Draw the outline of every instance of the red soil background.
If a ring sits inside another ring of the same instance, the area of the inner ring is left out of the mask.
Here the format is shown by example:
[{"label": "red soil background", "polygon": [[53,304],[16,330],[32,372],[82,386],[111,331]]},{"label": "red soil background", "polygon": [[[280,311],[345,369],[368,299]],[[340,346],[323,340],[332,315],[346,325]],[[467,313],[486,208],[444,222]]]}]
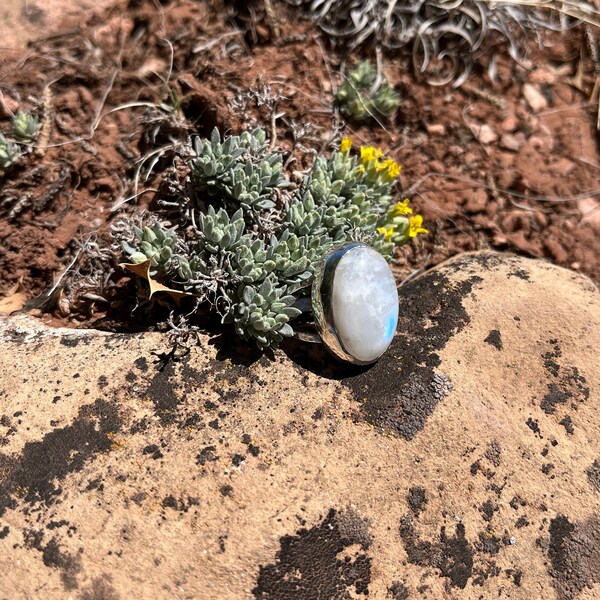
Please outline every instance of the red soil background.
[{"label": "red soil background", "polygon": [[[26,38],[38,37],[24,49],[5,35],[6,47],[0,51],[0,131],[9,131],[11,113],[19,108],[45,115],[51,129],[47,147],[33,150],[0,181],[0,296],[21,277],[29,299],[47,290],[77,252],[78,242],[94,236],[101,244],[110,244],[109,225],[121,218],[132,219],[164,192],[160,184],[170,161],[159,160],[137,198],[129,201],[139,160],[149,152],[192,134],[208,135],[213,127],[236,132],[254,122],[269,127],[266,111],[250,104],[244,114],[229,107],[232,97],[264,83],[288,98],[280,102],[276,136],[283,150],[292,148],[291,122],[314,125],[303,144],[326,152],[333,136],[332,92],[340,81],[338,72],[356,58],[336,53],[314,26],[275,1],[275,22],[259,9],[251,20],[241,18],[221,2],[126,0],[93,14],[72,12],[61,26],[55,13],[40,6],[35,27],[24,30]],[[397,199],[407,196],[422,214],[431,233],[399,251],[394,268],[400,281],[461,251],[489,248],[544,258],[600,280],[600,167],[596,123],[598,107],[589,97],[595,78],[591,61],[585,54],[580,31],[548,37],[543,48],[530,44],[530,70],[513,62],[501,46],[494,46],[462,88],[433,87],[415,77],[407,53],[384,54],[384,71],[403,97],[397,116],[383,128],[346,126],[337,137],[350,136],[357,145],[376,145],[403,166]],[[81,299],[73,289],[65,302],[46,304],[60,318],[92,323],[117,300],[124,274],[115,267],[102,291],[108,302]],[[178,118],[156,121],[157,112],[144,106],[121,108],[128,103],[171,103],[174,92],[182,109]],[[498,78],[491,82],[485,67],[494,54]],[[294,170],[306,167],[306,157],[297,152]],[[27,19],[27,14],[11,11],[14,19]]]}]

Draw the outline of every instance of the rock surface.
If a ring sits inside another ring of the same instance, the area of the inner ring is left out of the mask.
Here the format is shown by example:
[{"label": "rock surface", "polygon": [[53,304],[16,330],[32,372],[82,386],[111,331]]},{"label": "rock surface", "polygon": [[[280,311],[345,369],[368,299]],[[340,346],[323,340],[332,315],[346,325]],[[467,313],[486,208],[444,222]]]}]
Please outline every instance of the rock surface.
[{"label": "rock surface", "polygon": [[168,339],[158,334],[119,335],[85,331],[50,330],[23,316],[0,321],[0,598],[198,598],[203,600],[353,598],[504,598],[582,600],[600,597],[600,421],[599,400],[600,293],[588,279],[542,262],[488,253],[462,256],[403,286],[398,332],[387,354],[371,369],[339,367],[317,349],[311,356],[300,343],[262,358],[227,336],[205,337],[178,361],[170,360]]}]

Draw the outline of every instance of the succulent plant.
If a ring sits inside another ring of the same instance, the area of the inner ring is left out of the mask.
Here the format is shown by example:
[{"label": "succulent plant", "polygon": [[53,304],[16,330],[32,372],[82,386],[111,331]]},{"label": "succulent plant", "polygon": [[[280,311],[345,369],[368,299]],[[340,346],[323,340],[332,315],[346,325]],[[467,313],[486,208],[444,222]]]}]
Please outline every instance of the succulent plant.
[{"label": "succulent plant", "polygon": [[285,286],[278,287],[278,283],[275,275],[269,275],[258,288],[251,285],[243,285],[239,287],[232,299],[231,309],[225,321],[232,321],[238,334],[244,340],[254,339],[261,350],[271,346],[275,346],[285,337],[291,337],[294,332],[288,322],[300,315],[301,311],[293,306],[296,300],[294,296],[288,294]]},{"label": "succulent plant", "polygon": [[249,235],[244,235],[235,252],[230,261],[232,275],[238,274],[244,283],[251,283],[263,281],[267,275],[275,269],[276,263],[273,257],[273,246],[266,246],[263,240],[254,238]]},{"label": "succulent plant", "polygon": [[190,163],[192,189],[180,198],[180,222],[177,231],[155,224],[151,227],[133,228],[134,237],[121,244],[134,263],[152,259],[151,275],[156,274],[181,291],[190,292],[219,312],[225,321],[233,323],[238,334],[245,340],[254,340],[260,348],[275,347],[284,338],[293,334],[292,322],[301,312],[292,305],[299,299],[308,295],[316,267],[333,245],[359,239],[371,244],[389,259],[396,245],[406,243],[419,228],[406,217],[406,206],[392,203],[392,188],[401,168],[376,148],[362,147],[358,156],[352,153],[350,139],[343,140],[341,148],[332,152],[329,158],[318,156],[309,172],[300,183],[291,182],[283,172],[282,153],[269,151],[264,130],[256,130],[222,138],[215,129],[210,140],[194,140],[196,156]]},{"label": "succulent plant", "polygon": [[196,137],[193,143],[196,156],[190,163],[192,174],[196,183],[207,188],[221,188],[222,180],[227,177],[229,172],[243,156],[248,160],[260,160],[267,149],[266,136],[263,130],[255,130],[251,132],[245,132],[240,136],[229,136],[222,142],[219,131],[215,127],[209,140]]},{"label": "succulent plant", "polygon": [[251,132],[245,132],[239,136],[229,136],[222,142],[219,132],[215,128],[209,140],[194,139],[195,157],[190,164],[195,184],[212,196],[226,195],[235,205],[240,205],[246,210],[266,210],[275,207],[272,197],[274,188],[283,188],[289,185],[283,176],[282,154],[269,152],[264,130],[256,129]]},{"label": "succulent plant", "polygon": [[305,202],[309,200],[319,207],[326,207],[320,221],[335,241],[345,241],[349,239],[349,233],[358,229],[366,233],[373,232],[377,223],[386,213],[391,203],[391,191],[397,175],[389,176],[389,164],[384,167],[385,161],[380,163],[381,151],[368,147],[362,149],[360,160],[348,152],[334,151],[329,158],[320,156],[316,158],[307,186]]},{"label": "succulent plant", "polygon": [[13,130],[14,136],[20,143],[29,144],[35,140],[39,132],[41,125],[39,120],[36,116],[19,110],[12,120]]},{"label": "succulent plant", "polygon": [[298,198],[296,202],[291,202],[286,204],[284,217],[286,229],[292,233],[302,236],[309,235],[318,236],[324,234],[327,230],[323,223],[327,211],[327,207],[317,204],[309,189]]},{"label": "succulent plant", "polygon": [[5,170],[17,160],[22,155],[18,145],[10,141],[0,132],[0,169]]},{"label": "succulent plant", "polygon": [[209,206],[207,214],[200,213],[198,226],[201,237],[204,243],[204,247],[210,252],[216,253],[220,251],[234,249],[239,243],[242,237],[246,224],[243,217],[243,212],[240,208],[231,216],[221,207],[217,213],[213,206]]},{"label": "succulent plant", "polygon": [[342,113],[351,120],[358,123],[365,122],[375,118],[387,117],[396,111],[400,103],[400,96],[389,84],[385,79],[378,83],[377,69],[371,61],[365,60],[358,64],[340,87],[336,95],[336,99]]},{"label": "succulent plant", "polygon": [[178,240],[174,232],[164,229],[160,223],[156,223],[151,227],[146,226],[142,229],[138,227],[133,227],[133,231],[137,239],[137,243],[134,242],[121,241],[122,248],[125,251],[132,263],[141,263],[151,258],[150,275],[165,274],[173,271],[177,266]]}]

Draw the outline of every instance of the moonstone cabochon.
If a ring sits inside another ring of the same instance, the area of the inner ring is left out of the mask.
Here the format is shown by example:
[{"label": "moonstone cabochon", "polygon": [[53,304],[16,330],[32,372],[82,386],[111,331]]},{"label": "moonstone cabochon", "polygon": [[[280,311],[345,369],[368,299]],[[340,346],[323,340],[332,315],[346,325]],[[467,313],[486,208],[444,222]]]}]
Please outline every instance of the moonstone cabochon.
[{"label": "moonstone cabochon", "polygon": [[394,277],[387,262],[378,252],[368,246],[360,244],[348,250],[339,261],[335,269],[332,288],[331,307],[333,322],[338,338],[345,351],[359,361],[367,363],[375,361],[386,351],[392,340],[397,326],[399,306],[397,289]]}]

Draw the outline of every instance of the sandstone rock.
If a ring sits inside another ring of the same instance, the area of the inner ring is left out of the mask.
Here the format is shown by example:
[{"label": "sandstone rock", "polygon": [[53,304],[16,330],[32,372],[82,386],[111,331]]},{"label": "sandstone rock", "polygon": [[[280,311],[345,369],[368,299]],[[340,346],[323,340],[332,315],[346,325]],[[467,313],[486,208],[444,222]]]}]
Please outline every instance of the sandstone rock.
[{"label": "sandstone rock", "polygon": [[166,337],[155,333],[129,335],[47,328],[34,319],[20,316],[0,320],[0,570],[0,598],[197,598],[203,600],[353,598],[416,598],[426,588],[428,598],[554,598],[576,600],[600,595],[599,556],[600,377],[595,350],[600,344],[600,295],[595,285],[580,275],[543,262],[490,253],[460,256],[401,287],[399,329],[388,353],[370,369],[336,365],[320,348],[291,343],[272,355],[259,355],[227,334],[200,337],[199,344],[174,363]]}]

